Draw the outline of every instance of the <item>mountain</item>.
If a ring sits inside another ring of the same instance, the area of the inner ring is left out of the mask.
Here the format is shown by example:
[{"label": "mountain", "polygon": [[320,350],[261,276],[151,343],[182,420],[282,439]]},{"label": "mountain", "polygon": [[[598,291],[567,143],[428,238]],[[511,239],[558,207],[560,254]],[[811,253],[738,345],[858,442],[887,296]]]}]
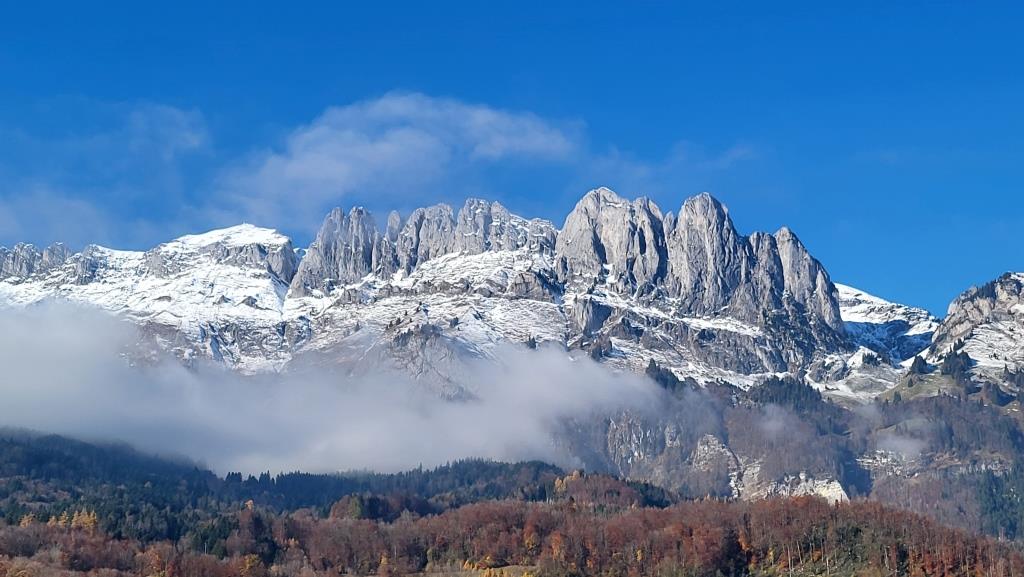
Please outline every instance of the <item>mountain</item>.
[{"label": "mountain", "polygon": [[936,331],[928,355],[930,361],[938,363],[951,352],[962,352],[969,356],[971,373],[980,380],[993,383],[1008,384],[1015,390],[1024,386],[1024,378],[1018,375],[1024,374],[1024,273],[1007,273],[983,285],[969,289],[956,298],[950,305],[946,317]]},{"label": "mountain", "polygon": [[928,348],[940,321],[924,309],[890,302],[850,286],[836,284],[841,314],[848,334],[856,343],[881,355],[890,363],[902,363]]},{"label": "mountain", "polygon": [[[284,323],[287,286],[295,274],[298,258],[288,237],[247,224],[197,235],[184,236],[144,252],[115,250],[93,245],[76,254],[56,252],[52,247],[41,252],[21,244],[10,252],[9,263],[17,253],[24,265],[11,268],[19,274],[6,274],[0,285],[0,300],[7,306],[26,306],[56,298],[113,312],[138,323],[157,346],[171,350],[187,361],[199,355],[246,371],[275,370],[287,362],[288,341],[295,338]],[[59,254],[59,258],[44,259],[45,254]]]},{"label": "mountain", "polygon": [[[768,495],[819,494],[838,502],[857,495],[880,495],[894,503],[911,497],[900,490],[926,481],[949,492],[977,470],[1008,470],[1024,443],[1004,415],[1008,397],[951,379],[955,363],[942,361],[949,347],[968,352],[973,373],[1008,380],[1020,374],[1021,277],[1013,274],[959,297],[942,323],[923,310],[890,302],[835,282],[791,229],[740,234],[725,207],[706,193],[685,200],[677,211],[665,212],[649,199],[627,200],[601,187],[584,195],[558,228],[551,221],[517,217],[500,204],[470,198],[459,210],[441,204],[378,220],[363,208],[330,211],[310,247],[301,252],[279,232],[246,224],[176,239],[145,251],[121,251],[92,245],[75,254],[58,244],[41,251],[27,244],[0,250],[0,307],[25,307],[60,299],[106,310],[138,325],[142,337],[133,353],[139,362],[167,351],[191,366],[213,361],[246,375],[332,371],[352,375],[391,370],[413,376],[417,385],[447,400],[472,400],[480,390],[473,363],[498,357],[503,346],[555,347],[571,358],[589,357],[615,371],[641,372],[660,385],[663,395],[654,411],[627,410],[561,424],[553,441],[586,468],[653,482],[686,495],[752,498]],[[963,398],[1000,400],[978,406],[935,394],[963,391]],[[921,426],[927,415],[943,427]]]},{"label": "mountain", "polygon": [[[249,576],[404,575],[639,575],[930,575],[1016,575],[1024,569],[1018,543],[974,535],[939,524],[920,514],[861,500],[837,505],[807,497],[757,501],[687,500],[649,485],[576,470],[568,474],[543,463],[456,462],[433,470],[418,469],[390,475],[363,473],[316,475],[302,473],[250,476],[230,472],[222,478],[193,464],[161,460],[122,446],[97,445],[59,437],[0,431],[0,575],[110,576],[177,575],[217,577]],[[1011,518],[1017,510],[1010,509],[992,520]]]},{"label": "mountain", "polygon": [[846,334],[854,351],[848,354],[834,354],[828,357],[819,373],[826,378],[810,374],[807,379],[829,396],[841,402],[852,403],[866,403],[891,390],[900,380],[906,372],[910,359],[928,348],[939,321],[925,310],[888,301],[849,286],[835,283],[837,298]]},{"label": "mountain", "polygon": [[313,364],[357,372],[382,363],[408,371],[445,396],[472,394],[473,383],[460,381],[458,364],[462,359],[486,357],[502,343],[547,343],[588,352],[614,367],[642,371],[650,362],[700,382],[723,380],[745,388],[769,375],[806,370],[829,354],[848,354],[855,350],[846,334],[836,290],[824,268],[789,229],[743,236],[736,230],[725,207],[707,193],[686,200],[677,214],[664,213],[649,199],[629,201],[602,187],[586,194],[567,217],[561,231],[548,221],[517,217],[501,205],[471,198],[458,212],[445,204],[414,210],[406,219],[392,212],[383,230],[363,208],[332,210],[300,260],[289,239],[272,230],[245,225],[180,238],[141,253],[91,246],[73,255],[59,245],[40,251],[26,244],[1,252],[0,304],[19,307],[55,298],[104,308],[137,322],[159,348],[171,350],[183,360],[210,359],[246,373],[288,370]]}]

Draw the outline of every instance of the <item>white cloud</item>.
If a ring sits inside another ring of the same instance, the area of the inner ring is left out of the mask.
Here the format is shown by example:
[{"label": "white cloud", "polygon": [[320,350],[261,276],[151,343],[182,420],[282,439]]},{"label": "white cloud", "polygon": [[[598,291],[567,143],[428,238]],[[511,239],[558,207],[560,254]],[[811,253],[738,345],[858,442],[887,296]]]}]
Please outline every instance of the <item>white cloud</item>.
[{"label": "white cloud", "polygon": [[181,164],[187,156],[208,152],[211,140],[203,117],[198,111],[181,109],[159,104],[137,103],[129,105],[90,105],[91,113],[104,118],[97,129],[95,125],[65,127],[59,134],[41,137],[10,129],[3,130],[0,137],[4,139],[0,164],[0,242],[11,244],[22,240],[43,244],[61,240],[78,248],[87,243],[105,243],[143,236],[148,240],[159,237],[178,216],[175,211],[183,204],[186,186]]},{"label": "white cloud", "polygon": [[65,195],[41,185],[30,185],[0,199],[0,228],[3,232],[3,238],[12,244],[23,240],[40,239],[40,244],[61,241],[77,246],[89,242],[102,242],[105,232],[112,224],[104,212],[85,199]]},{"label": "white cloud", "polygon": [[0,310],[0,364],[5,368],[0,384],[0,424],[102,440],[121,440],[151,451],[179,454],[202,460],[219,471],[333,471],[350,469],[401,470],[421,465],[431,466],[470,456],[506,460],[539,459],[574,465],[560,447],[552,443],[552,434],[566,418],[583,419],[594,412],[656,407],[662,391],[639,375],[614,373],[585,357],[571,361],[563,351],[510,349],[499,352],[498,362],[480,361],[466,374],[476,382],[477,400],[453,402],[436,397],[402,374],[380,373],[356,377],[311,373],[248,378],[212,367],[187,370],[175,361],[130,366],[123,356],[140,342],[134,326],[104,313],[56,303],[31,309]]},{"label": "white cloud", "polygon": [[119,131],[112,134],[111,140],[113,145],[127,144],[127,152],[133,154],[154,154],[166,162],[172,161],[183,154],[205,149],[210,143],[210,137],[203,115],[195,110],[185,110],[165,105],[148,103],[130,108],[126,115],[125,122]]},{"label": "white cloud", "polygon": [[301,222],[314,226],[328,209],[342,203],[350,197],[406,199],[420,195],[432,195],[458,175],[507,159],[524,158],[540,161],[565,161],[578,151],[579,141],[571,127],[558,127],[530,113],[505,111],[455,100],[422,95],[392,93],[380,98],[328,109],[314,121],[293,131],[280,148],[258,154],[221,176],[218,193],[224,212],[242,211],[241,217],[265,223]]},{"label": "white cloud", "polygon": [[[355,204],[404,209],[444,201],[455,202],[472,195],[551,210],[551,196],[567,201],[593,187],[606,184],[625,194],[669,198],[714,188],[715,178],[756,155],[752,148],[743,144],[712,151],[683,141],[661,158],[641,158],[615,147],[600,153],[589,146],[582,121],[558,122],[533,114],[416,93],[390,93],[381,97],[329,108],[307,124],[294,128],[270,148],[229,155],[215,149],[202,112],[153,103],[74,105],[84,110],[80,116],[99,118],[43,138],[8,129],[0,133],[0,243],[64,241],[77,248],[92,242],[128,248],[146,248],[181,234],[247,221],[296,233],[313,233],[331,207]],[[533,199],[511,197],[521,186],[528,186]],[[561,214],[525,214],[560,219]]]}]

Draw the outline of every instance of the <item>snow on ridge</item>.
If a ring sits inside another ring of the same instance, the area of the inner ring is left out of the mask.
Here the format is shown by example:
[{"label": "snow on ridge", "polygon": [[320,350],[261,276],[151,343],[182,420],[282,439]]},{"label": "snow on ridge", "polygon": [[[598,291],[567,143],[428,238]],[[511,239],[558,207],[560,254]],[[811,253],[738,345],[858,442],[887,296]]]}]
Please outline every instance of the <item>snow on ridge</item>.
[{"label": "snow on ridge", "polygon": [[261,245],[269,247],[281,246],[291,241],[288,237],[273,229],[260,227],[246,223],[224,228],[211,230],[204,233],[185,235],[163,244],[158,247],[162,249],[185,248],[199,248],[219,243],[229,247],[241,247],[251,245]]},{"label": "snow on ridge", "polygon": [[895,341],[913,338],[918,341],[930,340],[931,336],[939,326],[940,320],[924,309],[889,301],[850,286],[834,283],[839,301],[841,318],[846,325],[847,331],[856,339],[862,337],[879,342],[874,345],[884,344],[893,345]]},{"label": "snow on ridge", "polygon": [[907,334],[916,334],[924,332],[933,332],[938,323],[938,319],[931,315],[927,310],[886,300],[856,288],[838,283],[833,283],[837,290],[837,295],[840,301],[841,317],[845,323],[870,323],[874,324],[891,322],[897,320],[906,320],[911,327]]}]

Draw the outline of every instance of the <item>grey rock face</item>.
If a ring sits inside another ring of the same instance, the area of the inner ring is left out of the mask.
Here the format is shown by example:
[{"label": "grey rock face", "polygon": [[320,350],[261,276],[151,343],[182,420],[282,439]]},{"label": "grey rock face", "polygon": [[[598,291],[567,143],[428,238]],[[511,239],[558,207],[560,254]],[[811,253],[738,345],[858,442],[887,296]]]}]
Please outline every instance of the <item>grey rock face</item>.
[{"label": "grey rock face", "polygon": [[106,250],[96,245],[89,245],[80,253],[70,258],[69,261],[72,265],[71,269],[71,281],[77,285],[84,285],[96,281],[98,275],[106,263],[108,254]]},{"label": "grey rock face", "polygon": [[285,245],[269,250],[266,254],[264,258],[268,270],[275,275],[285,283],[290,283],[296,274],[299,263],[294,247],[290,240]]},{"label": "grey rock face", "polygon": [[[287,284],[294,278],[298,263],[294,248],[290,240],[282,237],[272,244],[254,239],[250,242],[236,242],[228,236],[223,238],[200,236],[196,237],[185,237],[156,247],[145,254],[145,261],[148,271],[159,277],[166,277],[180,274],[194,265],[193,259],[196,255],[211,259],[215,262],[245,268],[265,269]],[[105,250],[96,246],[93,250],[86,250],[82,255],[95,258]],[[251,227],[244,225],[225,230],[230,231],[239,230],[244,231]],[[80,263],[79,266],[88,268],[88,264]]]},{"label": "grey rock face", "polygon": [[31,244],[19,243],[11,249],[0,247],[0,279],[16,277],[23,278],[47,272],[63,265],[71,255],[70,251],[61,243],[54,244],[41,251]]},{"label": "grey rock face", "polygon": [[757,316],[752,309],[757,297],[751,293],[754,287],[750,282],[754,260],[750,244],[735,229],[724,207],[709,195],[703,194],[686,200],[681,209],[671,235],[668,240],[669,264],[668,294],[679,297],[686,312],[701,315],[727,311],[739,318],[746,320],[756,320]]},{"label": "grey rock face", "polygon": [[756,233],[746,238],[737,232],[724,206],[707,193],[686,200],[677,216],[671,213],[663,217],[657,206],[646,198],[629,202],[607,189],[597,189],[587,194],[570,213],[556,243],[556,269],[559,279],[568,285],[595,286],[601,284],[623,294],[662,294],[677,301],[680,313],[697,316],[729,316],[763,326],[771,315],[780,311],[792,316],[808,313],[824,327],[841,337],[843,330],[835,290],[825,270],[787,228],[773,235]]},{"label": "grey rock face", "polygon": [[[456,216],[450,206],[443,204],[417,209],[404,221],[397,212],[390,212],[384,234],[378,231],[372,216],[363,208],[353,208],[347,216],[339,209],[334,209],[326,218],[315,240],[299,265],[291,289],[293,294],[304,295],[313,290],[329,291],[336,286],[355,282],[371,273],[384,279],[399,271],[409,274],[425,262],[443,255],[458,252],[467,254],[527,248],[541,254],[550,254],[554,250],[556,230],[550,222],[538,219],[528,220],[512,214],[503,205],[470,198]],[[526,293],[534,290],[529,287],[520,287]]]},{"label": "grey rock face", "polygon": [[1024,311],[1024,273],[1007,273],[982,286],[970,289],[953,301],[948,310],[947,316],[935,331],[929,354],[930,362],[939,362],[945,354],[954,349],[966,352],[973,361],[971,371],[975,379],[1003,385],[1007,384],[1017,390],[1020,384],[1010,375],[1024,372]]},{"label": "grey rock face", "polygon": [[455,247],[454,233],[456,225],[455,219],[451,206],[440,204],[430,207],[416,209],[408,218],[397,239],[397,252],[399,269],[409,273],[421,263],[454,251]]},{"label": "grey rock face", "polygon": [[1024,304],[1024,275],[1011,273],[1006,273],[997,279],[978,287],[971,288],[955,299],[949,307],[946,317],[936,331],[933,340],[932,350],[938,354],[950,349],[956,340],[967,338],[978,326],[992,322],[1015,321],[1024,311],[1015,311],[1014,308]]},{"label": "grey rock face", "polygon": [[662,216],[657,206],[645,197],[629,202],[607,188],[599,188],[586,194],[568,216],[556,242],[556,270],[561,281],[568,283],[593,283],[608,279],[621,292],[637,291],[647,293],[654,291],[665,275],[667,264],[667,254]]},{"label": "grey rock face", "polygon": [[290,282],[295,273],[297,264],[294,250],[289,240],[287,243],[281,246],[270,247],[259,244],[251,244],[243,246],[226,246],[222,244],[215,244],[206,248],[203,252],[213,258],[216,262],[251,268],[261,268],[265,267],[284,282]]},{"label": "grey rock face", "polygon": [[381,236],[371,215],[362,208],[353,208],[347,215],[339,208],[335,208],[326,217],[314,241],[299,264],[291,282],[292,294],[304,295],[313,290],[328,290],[339,284],[347,284],[362,278],[377,268],[392,268],[391,253],[387,248],[389,241]]},{"label": "grey rock face", "polygon": [[591,298],[583,297],[576,300],[570,310],[570,317],[576,329],[581,333],[585,335],[589,335],[601,328],[613,313],[611,308]]},{"label": "grey rock face", "polygon": [[539,219],[527,220],[511,213],[502,205],[496,202],[491,203],[478,199],[469,199],[458,213],[453,245],[455,250],[471,254],[477,254],[491,250],[517,250],[523,248],[529,248],[535,252],[546,254],[551,253],[554,249],[556,234],[554,227],[550,222]]},{"label": "grey rock face", "polygon": [[823,266],[811,256],[802,243],[790,229],[784,227],[775,234],[784,277],[784,289],[796,302],[800,303],[829,326],[841,333],[843,326],[835,288]]}]

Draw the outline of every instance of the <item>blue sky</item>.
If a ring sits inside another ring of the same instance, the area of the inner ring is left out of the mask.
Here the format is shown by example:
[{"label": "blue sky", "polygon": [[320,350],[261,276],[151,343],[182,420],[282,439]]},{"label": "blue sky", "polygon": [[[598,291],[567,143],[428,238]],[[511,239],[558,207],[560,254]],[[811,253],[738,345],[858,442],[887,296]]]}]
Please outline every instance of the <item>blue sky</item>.
[{"label": "blue sky", "polygon": [[627,196],[650,195],[666,210],[676,210],[685,197],[707,190],[725,202],[742,232],[791,226],[838,281],[940,313],[958,292],[1008,270],[1024,270],[1024,197],[1024,46],[1019,40],[1024,11],[1013,4],[914,2],[856,3],[563,3],[311,3],[296,7],[256,3],[178,3],[161,8],[144,3],[22,3],[6,5],[0,23],[0,243],[66,241],[77,248],[88,242],[140,249],[178,235],[246,220],[281,229],[305,245],[328,207],[358,204],[380,211],[478,196],[500,200],[521,214],[560,221],[584,191],[603,184]]}]

